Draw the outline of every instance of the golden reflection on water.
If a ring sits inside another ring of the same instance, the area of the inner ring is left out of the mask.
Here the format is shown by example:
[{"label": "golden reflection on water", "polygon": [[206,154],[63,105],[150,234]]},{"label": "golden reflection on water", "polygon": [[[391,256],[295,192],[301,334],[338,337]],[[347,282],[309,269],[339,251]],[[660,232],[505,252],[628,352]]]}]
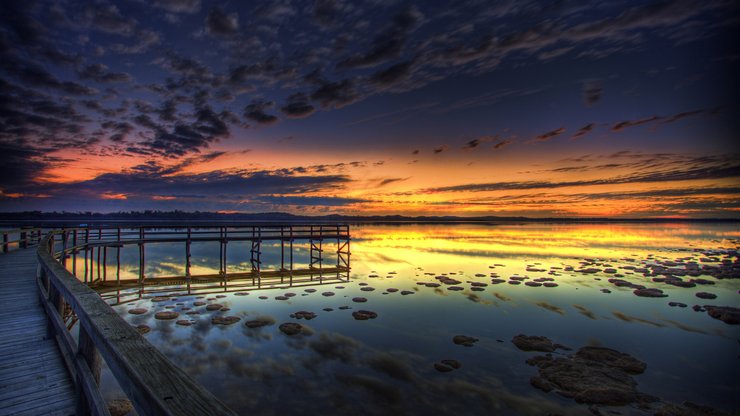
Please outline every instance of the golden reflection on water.
[{"label": "golden reflection on water", "polygon": [[366,258],[388,259],[415,264],[426,264],[446,254],[457,255],[495,257],[525,256],[581,259],[585,256],[609,259],[654,255],[658,249],[689,249],[694,247],[717,246],[716,239],[724,239],[725,244],[730,245],[728,238],[740,237],[740,231],[697,229],[694,224],[680,224],[619,225],[611,224],[566,224],[474,225],[469,224],[438,226],[434,225],[372,226],[353,226],[353,252]]},{"label": "golden reflection on water", "polygon": [[[270,398],[321,413],[331,408],[322,393],[330,389],[332,396],[343,395],[372,404],[375,397],[357,388],[344,389],[341,376],[348,374],[390,390],[407,391],[405,399],[427,410],[436,408],[438,397],[472,414],[469,396],[449,397],[451,385],[465,383],[465,393],[474,385],[486,392],[504,392],[514,400],[547,406],[569,406],[559,414],[587,413],[587,409],[559,396],[535,391],[528,382],[535,370],[524,362],[531,355],[514,348],[509,341],[515,334],[543,335],[573,348],[599,344],[628,353],[648,362],[650,371],[640,377],[641,390],[675,401],[687,399],[730,407],[720,388],[737,385],[732,381],[737,329],[689,308],[670,308],[668,300],[697,304],[696,291],[707,290],[717,294],[719,304],[737,306],[738,280],[715,280],[715,285],[688,289],[669,286],[622,267],[661,260],[704,256],[695,249],[737,248],[739,232],[733,224],[532,224],[356,225],[351,227],[352,281],[306,291],[301,287],[268,289],[243,296],[231,294],[205,299],[228,306],[229,313],[245,320],[264,315],[274,318],[275,324],[255,331],[240,323],[227,328],[211,324],[211,311],[190,318],[198,321],[192,327],[181,327],[172,322],[157,321],[150,315],[170,305],[186,317],[199,295],[179,296],[162,304],[145,297],[117,309],[132,325],[145,324],[153,327],[147,338],[201,383],[210,387],[232,406],[246,410],[275,408]],[[592,274],[565,271],[566,265],[578,269],[584,259],[595,259],[601,271],[611,264],[630,281],[664,289],[669,299],[651,299],[634,296],[632,288],[614,287],[605,271]],[[147,246],[148,271],[167,274],[182,266],[182,244]],[[383,376],[361,357],[392,351],[407,366],[415,385]],[[314,333],[298,340],[281,334],[276,324],[295,320],[290,315],[300,310],[316,312],[317,319],[302,323]],[[193,258],[194,272],[205,273],[218,271],[218,246],[204,247]],[[552,277],[559,286],[550,288],[492,282],[491,277],[496,275],[508,280],[511,276]],[[431,365],[437,360],[450,357],[464,361],[464,369],[443,380]],[[328,339],[345,346],[352,344],[354,358],[344,361],[326,355]],[[453,291],[448,284],[435,288],[417,284],[434,281],[442,273],[460,281],[461,291]],[[231,264],[235,269],[249,267],[248,253],[230,244]],[[449,341],[454,334],[466,334],[481,338],[474,348],[461,348]],[[255,392],[252,403],[223,391],[248,384]],[[122,266],[123,274],[138,275],[135,247]],[[378,319],[356,322],[350,313],[361,308],[377,312]],[[265,249],[265,265],[280,265],[279,246]],[[501,414],[548,414],[537,410],[524,410],[508,402]],[[316,384],[316,389],[302,390],[290,383],[308,380]],[[134,307],[150,308],[149,315],[128,315],[126,309]],[[694,367],[676,365],[685,355],[700,363]],[[332,242],[323,242],[328,265],[332,263]],[[274,396],[270,383],[283,388],[284,396]],[[306,249],[299,247],[297,261],[305,263]],[[267,368],[262,376],[253,374],[251,368]],[[429,390],[429,386],[443,386],[444,394]],[[295,292],[296,297],[277,299],[287,292]],[[353,302],[356,296],[367,297],[367,303]],[[285,374],[273,368],[278,363]],[[483,289],[470,283],[487,284]],[[205,356],[211,363],[200,365]],[[326,289],[336,293],[325,297]]]}]

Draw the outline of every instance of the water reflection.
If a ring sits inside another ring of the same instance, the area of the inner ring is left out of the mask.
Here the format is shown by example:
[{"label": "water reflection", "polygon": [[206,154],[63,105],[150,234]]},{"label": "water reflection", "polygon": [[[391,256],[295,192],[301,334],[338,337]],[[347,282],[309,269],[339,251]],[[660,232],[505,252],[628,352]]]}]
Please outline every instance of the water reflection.
[{"label": "water reflection", "polygon": [[[588,345],[603,345],[632,355],[649,364],[646,373],[636,377],[640,391],[677,403],[689,400],[728,410],[738,410],[737,328],[689,307],[698,303],[738,307],[738,280],[716,278],[710,266],[731,270],[736,263],[739,231],[733,224],[659,224],[579,225],[524,224],[520,225],[450,225],[358,226],[353,228],[351,281],[317,287],[279,288],[225,295],[170,293],[166,300],[152,303],[151,294],[116,308],[132,325],[146,324],[153,328],[145,337],[236,411],[245,414],[420,414],[591,414],[587,405],[531,387],[530,380],[538,371],[524,362],[534,354],[518,350],[510,341],[517,334],[542,335],[574,349]],[[636,271],[641,268],[680,267],[691,271],[694,263],[700,268],[683,278],[709,280],[694,287],[680,287],[652,279],[663,275]],[[178,249],[164,245],[147,252],[152,271],[167,273],[181,267]],[[194,266],[218,270],[218,252],[204,246],[193,258]],[[635,297],[632,287],[614,285],[615,278],[663,291],[667,298]],[[172,310],[195,323],[189,327],[154,319],[155,312]],[[433,363],[452,358],[463,365],[445,374],[436,370]],[[279,330],[280,323],[298,322],[304,330],[291,337]],[[454,344],[452,337],[463,334],[479,338],[472,348]],[[241,319],[233,325],[212,325],[213,316],[235,316]],[[351,313],[360,310],[376,312],[377,319],[357,321]],[[299,311],[315,312],[317,317],[308,321],[289,317]],[[619,411],[631,414],[653,414],[633,406]],[[701,290],[718,296],[708,301],[695,297]],[[139,307],[149,310],[143,315],[131,315],[126,311]],[[263,326],[247,327],[247,321],[267,321]],[[241,259],[231,267],[247,267],[248,259]],[[669,301],[686,303],[686,308],[668,306]],[[208,311],[205,306],[216,303],[224,308]],[[122,269],[133,270],[137,264],[127,262]],[[361,297],[368,300],[360,304],[352,299]]]}]

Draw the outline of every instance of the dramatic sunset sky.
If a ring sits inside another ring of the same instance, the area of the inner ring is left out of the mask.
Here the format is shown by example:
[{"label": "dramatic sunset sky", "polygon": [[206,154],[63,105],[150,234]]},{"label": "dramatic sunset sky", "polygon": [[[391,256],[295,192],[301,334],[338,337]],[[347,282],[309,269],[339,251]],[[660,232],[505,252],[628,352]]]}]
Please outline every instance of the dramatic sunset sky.
[{"label": "dramatic sunset sky", "polygon": [[658,217],[662,216],[740,218],[740,149],[738,142],[739,7],[737,1],[597,2],[573,1],[405,1],[397,0],[241,1],[170,0],[2,1],[0,25],[0,211],[97,211],[160,210],[368,214]]}]

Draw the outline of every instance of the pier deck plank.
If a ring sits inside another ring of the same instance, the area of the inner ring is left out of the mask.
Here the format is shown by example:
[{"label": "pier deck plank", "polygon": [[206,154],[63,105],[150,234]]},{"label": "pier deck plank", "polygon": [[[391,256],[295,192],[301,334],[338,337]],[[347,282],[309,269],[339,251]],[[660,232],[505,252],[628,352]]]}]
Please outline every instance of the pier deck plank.
[{"label": "pier deck plank", "polygon": [[11,415],[58,415],[63,416],[75,414],[75,390],[73,382],[65,366],[56,341],[48,338],[47,327],[47,318],[40,303],[35,280],[38,264],[35,249],[16,250],[6,254],[0,254],[0,416]]}]

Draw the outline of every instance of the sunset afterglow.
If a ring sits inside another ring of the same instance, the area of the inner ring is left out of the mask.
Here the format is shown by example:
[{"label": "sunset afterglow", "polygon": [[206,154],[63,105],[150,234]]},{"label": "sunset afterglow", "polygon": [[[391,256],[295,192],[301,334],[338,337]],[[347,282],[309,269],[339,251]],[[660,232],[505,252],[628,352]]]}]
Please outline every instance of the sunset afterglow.
[{"label": "sunset afterglow", "polygon": [[732,40],[738,6],[728,1],[616,2],[597,4],[534,2],[458,2],[452,7],[424,2],[202,2],[198,1],[4,2],[1,27],[0,211],[92,211],[169,210],[255,213],[276,211],[312,215],[338,214],[357,215],[702,218],[737,218],[740,170],[736,135],[738,51]]}]

